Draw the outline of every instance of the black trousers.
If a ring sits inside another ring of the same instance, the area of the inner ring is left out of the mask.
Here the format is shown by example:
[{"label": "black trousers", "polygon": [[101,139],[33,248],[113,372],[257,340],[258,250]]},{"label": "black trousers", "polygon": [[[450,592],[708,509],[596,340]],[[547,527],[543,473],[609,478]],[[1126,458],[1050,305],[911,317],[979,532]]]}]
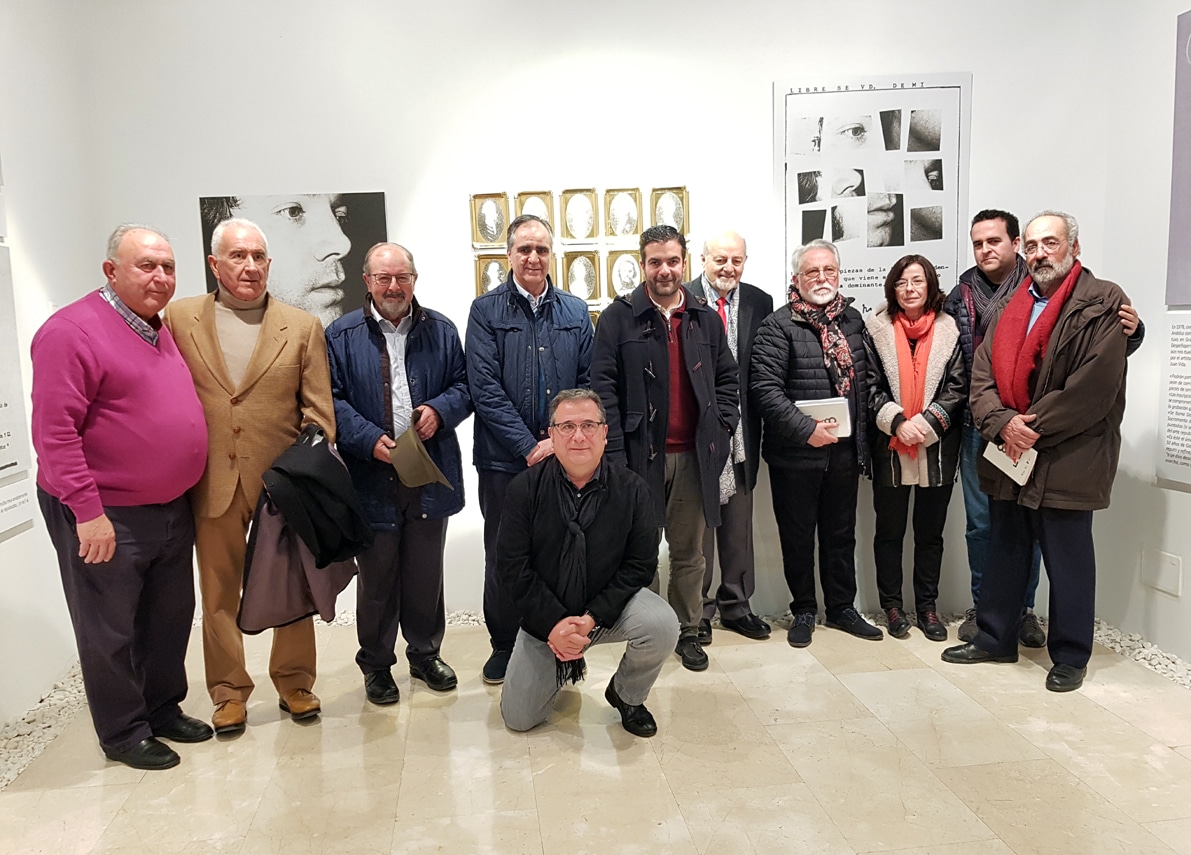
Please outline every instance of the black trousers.
[{"label": "black trousers", "polygon": [[1034,540],[1039,543],[1050,584],[1047,646],[1052,663],[1084,668],[1091,656],[1094,628],[1095,594],[1095,557],[1092,533],[1092,512],[1051,508],[1027,509],[1014,502],[991,499],[990,503],[991,547],[988,564],[981,582],[980,607],[977,612],[978,634],[973,643],[989,652],[1004,655],[1016,650],[1032,560]]},{"label": "black trousers", "polygon": [[443,586],[443,558],[447,519],[428,520],[421,517],[421,489],[398,484],[397,530],[375,531],[375,544],[357,558],[357,636],[360,647],[355,660],[364,674],[391,668],[396,662],[395,647],[399,628],[407,641],[406,658],[412,664],[419,664],[439,654],[445,631],[445,612]]},{"label": "black trousers", "polygon": [[911,492],[914,496],[913,526],[914,548],[913,581],[915,612],[935,611],[944,545],[943,531],[954,485],[935,487],[911,486],[873,486],[873,498],[875,517],[874,552],[879,600],[882,609],[903,608],[903,579],[902,556]]},{"label": "black trousers", "polygon": [[[734,464],[737,490],[727,503],[721,505],[721,525],[715,528],[706,528],[702,546],[706,566],[702,588],[703,600],[702,618],[710,620],[718,609],[722,618],[736,620],[751,612],[750,599],[755,590],[755,570],[753,532],[753,493],[745,487],[745,465],[738,463]],[[710,596],[718,545],[720,583],[714,597]]]},{"label": "black trousers", "polygon": [[793,613],[817,613],[814,570],[816,533],[819,552],[819,578],[822,586],[826,616],[834,619],[845,609],[854,607],[856,592],[855,549],[855,528],[859,470],[854,441],[844,440],[832,445],[827,469],[823,470],[770,468],[770,481],[786,580],[792,595],[790,608]]},{"label": "black trousers", "polygon": [[479,482],[478,497],[480,510],[484,520],[484,544],[485,554],[484,571],[483,610],[492,648],[496,650],[513,650],[520,624],[520,615],[515,604],[498,579],[496,565],[496,544],[505,496],[508,485],[517,474],[492,470],[480,469],[478,473]]},{"label": "black trousers", "polygon": [[193,552],[194,526],[189,502],[185,495],[167,504],[104,508],[117,536],[114,557],[105,564],[85,564],[78,555],[79,545],[74,514],[56,498],[38,488],[38,500],[58,561],[66,600],[74,630],[89,709],[101,746],[111,752],[126,752],[179,715],[188,687],[184,661],[195,612]]}]

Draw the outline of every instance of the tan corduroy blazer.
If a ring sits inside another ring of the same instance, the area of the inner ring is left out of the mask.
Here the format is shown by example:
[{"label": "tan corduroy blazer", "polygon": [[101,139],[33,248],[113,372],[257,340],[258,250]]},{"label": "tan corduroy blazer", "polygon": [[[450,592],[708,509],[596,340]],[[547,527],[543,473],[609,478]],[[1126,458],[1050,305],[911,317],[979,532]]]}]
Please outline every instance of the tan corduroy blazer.
[{"label": "tan corduroy blazer", "polygon": [[333,441],[335,422],[323,326],[316,317],[269,297],[256,345],[239,388],[233,388],[217,336],[213,294],[172,301],[162,316],[191,372],[205,414],[209,437],[208,463],[202,479],[190,492],[194,513],[199,517],[217,518],[229,508],[239,481],[250,505],[255,505],[262,487],[262,475],[293,442],[307,423],[318,423]]}]

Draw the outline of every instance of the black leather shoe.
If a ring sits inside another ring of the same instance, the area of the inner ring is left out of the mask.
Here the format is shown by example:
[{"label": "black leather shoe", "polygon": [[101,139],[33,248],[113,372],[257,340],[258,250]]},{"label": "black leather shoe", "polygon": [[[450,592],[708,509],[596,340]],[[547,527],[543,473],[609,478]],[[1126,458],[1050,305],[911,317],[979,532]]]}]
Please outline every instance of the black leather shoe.
[{"label": "black leather shoe", "polygon": [[503,684],[512,653],[512,649],[494,649],[482,668],[482,679],[484,683],[491,685]]},{"label": "black leather shoe", "polygon": [[1086,675],[1086,668],[1080,668],[1064,664],[1056,664],[1051,669],[1047,676],[1045,683],[1046,689],[1055,692],[1069,692],[1080,688]]},{"label": "black leather shoe", "polygon": [[910,632],[911,625],[900,608],[891,608],[886,610],[887,622],[887,631],[890,636],[900,639],[906,638]]},{"label": "black leather shoe", "polygon": [[1032,610],[1027,609],[1023,615],[1019,631],[1019,643],[1023,646],[1031,648],[1043,648],[1046,644],[1046,635],[1041,626],[1038,618]]},{"label": "black leather shoe", "polygon": [[698,641],[696,636],[692,634],[681,637],[676,646],[675,653],[680,657],[683,667],[689,670],[699,672],[708,669],[709,660]]},{"label": "black leather shoe", "polygon": [[410,663],[410,677],[424,681],[429,688],[435,691],[443,692],[455,689],[457,685],[457,677],[453,669],[439,657],[434,656],[417,665]]},{"label": "black leather shoe", "polygon": [[124,752],[104,751],[106,757],[111,760],[122,763],[130,767],[143,770],[161,770],[171,768],[178,765],[180,761],[179,755],[154,737],[150,737],[143,740],[131,749]]},{"label": "black leather shoe", "polygon": [[606,700],[620,713],[623,728],[633,735],[641,737],[653,737],[657,732],[656,722],[652,715],[644,705],[632,705],[625,702],[621,699],[615,689],[613,679],[608,686],[605,693]]},{"label": "black leather shoe", "polygon": [[701,646],[708,646],[712,644],[713,636],[711,621],[708,619],[700,619],[696,634],[696,638]]},{"label": "black leather shoe", "polygon": [[747,613],[739,619],[721,619],[721,623],[724,628],[731,630],[748,638],[756,640],[763,640],[769,638],[771,633],[771,627],[768,623],[751,613]]},{"label": "black leather shoe", "polygon": [[826,626],[842,630],[856,637],[868,640],[881,640],[885,634],[878,628],[869,623],[853,608],[846,608],[834,618],[828,617],[825,622]]},{"label": "black leather shoe", "polygon": [[948,636],[947,628],[941,621],[935,611],[921,611],[917,613],[917,624],[919,628],[929,640],[939,642],[946,641]]},{"label": "black leather shoe", "polygon": [[371,703],[379,705],[387,705],[397,703],[399,699],[399,690],[395,683],[390,671],[386,669],[365,674],[364,680],[367,698]]},{"label": "black leather shoe", "polygon": [[214,734],[212,727],[197,719],[181,713],[175,719],[164,725],[153,729],[154,737],[161,738],[180,743],[196,743],[205,741],[212,738]]},{"label": "black leather shoe", "polygon": [[941,655],[943,661],[956,664],[968,664],[988,662],[1011,663],[1018,661],[1018,654],[1015,649],[1011,654],[997,655],[990,653],[969,642],[945,649]]}]

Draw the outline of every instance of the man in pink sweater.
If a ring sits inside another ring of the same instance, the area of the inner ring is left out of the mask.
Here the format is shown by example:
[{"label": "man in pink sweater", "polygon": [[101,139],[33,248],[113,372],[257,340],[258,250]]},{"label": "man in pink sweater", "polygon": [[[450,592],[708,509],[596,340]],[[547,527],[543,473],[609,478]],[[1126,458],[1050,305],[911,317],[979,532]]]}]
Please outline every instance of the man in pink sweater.
[{"label": "man in pink sweater", "polygon": [[179,756],[157,738],[196,743],[212,737],[212,728],[180,711],[188,689],[184,659],[194,613],[192,554],[194,527],[186,492],[201,478],[206,460],[207,436],[203,413],[186,365],[158,315],[175,291],[175,260],[167,238],[151,228],[125,224],[113,231],[102,267],[108,283],[51,316],[33,338],[32,435],[38,459],[38,499],[55,550],[78,647],[87,699],[102,749],[108,758],[139,769],[164,769],[178,764]]}]

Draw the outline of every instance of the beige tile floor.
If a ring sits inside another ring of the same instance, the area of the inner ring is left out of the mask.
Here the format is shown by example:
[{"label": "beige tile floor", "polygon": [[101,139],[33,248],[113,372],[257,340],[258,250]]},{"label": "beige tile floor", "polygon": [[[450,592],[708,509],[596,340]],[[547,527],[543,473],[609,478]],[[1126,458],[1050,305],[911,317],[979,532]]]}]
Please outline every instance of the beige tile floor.
[{"label": "beige tile floor", "polygon": [[[439,696],[396,669],[403,700],[393,708],[368,705],[354,663],[354,628],[319,628],[323,717],[298,726],[280,713],[267,686],[250,703],[250,729],[240,738],[179,747],[184,763],[167,772],[143,773],[104,761],[84,714],[0,795],[0,853],[419,853],[897,852],[912,855],[1023,853],[1191,853],[1191,693],[1134,663],[1097,647],[1084,690],[1064,696],[1042,689],[1048,658],[1037,650],[1014,665],[950,666],[938,660],[941,647],[914,631],[908,640],[861,641],[820,626],[807,650],[788,648],[780,631],[763,643],[717,630],[708,672],[696,675],[668,662],[649,702],[661,730],[651,741],[626,734],[602,695],[620,652],[609,645],[592,652],[587,683],[562,694],[555,716],[531,734],[510,734],[499,722],[499,688],[483,686],[478,674],[488,646],[482,627],[449,628],[443,652],[460,674],[459,691]],[[188,663],[194,688],[187,711],[207,717],[197,636]],[[263,674],[268,642],[258,637],[248,644],[253,673]]]}]

